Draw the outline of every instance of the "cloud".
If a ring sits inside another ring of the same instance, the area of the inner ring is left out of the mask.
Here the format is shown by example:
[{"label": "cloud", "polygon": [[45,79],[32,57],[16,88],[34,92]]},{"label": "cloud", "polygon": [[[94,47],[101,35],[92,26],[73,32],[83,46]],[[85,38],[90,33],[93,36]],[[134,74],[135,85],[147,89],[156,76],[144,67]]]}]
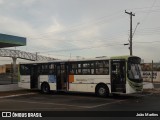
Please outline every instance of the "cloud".
[{"label": "cloud", "polygon": [[23,36],[27,36],[25,35],[29,34],[33,33],[33,30],[30,24],[27,23],[27,22],[12,18],[13,17],[1,16],[0,15],[1,20],[0,23],[1,29],[0,27],[1,31],[3,31],[7,33],[18,35]]},{"label": "cloud", "polygon": [[59,22],[56,18],[51,18],[53,19],[49,27],[47,28],[46,29],[47,32],[52,32],[54,34],[58,32],[60,32],[64,30],[65,29],[64,25],[61,25],[63,24]]},{"label": "cloud", "polygon": [[19,47],[16,49],[23,48],[22,50],[29,50],[30,52],[33,50],[29,48],[35,48],[40,45],[42,44],[44,44],[39,41],[33,40],[35,39],[31,39],[27,36],[32,35],[37,36],[39,35],[39,31],[35,29],[34,28],[31,24],[25,21],[13,18],[13,17],[4,16],[0,16],[1,20],[0,23],[0,27],[1,25],[0,31],[4,31],[2,32],[1,33],[13,35],[17,36],[26,37],[27,39],[27,48],[28,48],[30,49],[26,49],[26,47]]},{"label": "cloud", "polygon": [[30,5],[36,2],[39,2],[36,0],[23,0],[22,2],[21,0],[22,4],[26,5]]},{"label": "cloud", "polygon": [[[123,44],[128,42],[129,16],[123,11],[127,8],[145,7],[150,5],[153,1],[148,2],[144,1],[139,2],[138,0],[131,2],[127,1],[123,2],[115,2],[103,0],[100,2],[96,0],[79,1],[71,0],[60,0],[62,1],[54,0],[55,1],[49,0],[17,0],[13,1],[7,0],[0,0],[0,19],[0,31],[3,33],[21,36],[27,37],[27,47],[19,47],[16,49],[26,50],[32,52],[40,52],[45,54],[56,53],[53,51],[65,50],[59,53],[65,55],[70,53],[73,55],[89,56],[106,55],[108,56],[117,55],[129,54],[128,46],[118,45],[114,44]],[[156,13],[150,13],[144,25],[142,22],[138,27],[133,40],[133,46],[135,42],[144,41],[158,41],[160,36],[152,35],[143,35],[149,33],[144,31],[144,34],[139,34],[141,29],[149,27],[158,27],[159,17]],[[140,56],[149,56],[154,55],[151,53],[160,49],[157,47],[153,48],[151,44],[136,44],[133,49],[133,53]],[[136,23],[141,19],[145,17],[144,13],[140,14],[136,11],[137,12],[135,17],[133,17],[133,30]],[[156,52],[155,53],[156,57],[152,56],[153,58],[158,59]],[[83,49],[79,50],[68,51],[74,49]],[[132,9],[133,12],[139,9]],[[95,49],[84,49],[87,48],[93,48]]]},{"label": "cloud", "polygon": [[0,0],[0,5],[4,3],[4,0]]}]

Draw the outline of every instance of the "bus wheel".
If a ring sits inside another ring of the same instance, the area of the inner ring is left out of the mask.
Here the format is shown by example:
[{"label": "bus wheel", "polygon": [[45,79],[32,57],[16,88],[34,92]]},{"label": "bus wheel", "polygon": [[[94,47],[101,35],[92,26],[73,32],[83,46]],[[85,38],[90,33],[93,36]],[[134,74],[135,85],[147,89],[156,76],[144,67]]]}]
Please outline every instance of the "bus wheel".
[{"label": "bus wheel", "polygon": [[50,93],[50,87],[48,83],[44,82],[43,84],[42,82],[41,88],[41,92],[46,94]]},{"label": "bus wheel", "polygon": [[100,85],[96,87],[96,95],[100,97],[105,97],[109,96],[109,90],[107,86],[105,85]]}]

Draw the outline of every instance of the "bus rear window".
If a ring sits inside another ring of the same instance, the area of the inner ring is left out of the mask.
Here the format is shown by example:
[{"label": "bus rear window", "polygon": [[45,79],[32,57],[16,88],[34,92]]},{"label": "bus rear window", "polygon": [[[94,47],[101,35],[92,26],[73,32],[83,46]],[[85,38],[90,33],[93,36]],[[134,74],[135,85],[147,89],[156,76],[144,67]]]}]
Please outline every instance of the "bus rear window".
[{"label": "bus rear window", "polygon": [[30,73],[30,65],[24,64],[26,65],[22,64],[20,66],[20,74],[23,75],[29,75]]}]

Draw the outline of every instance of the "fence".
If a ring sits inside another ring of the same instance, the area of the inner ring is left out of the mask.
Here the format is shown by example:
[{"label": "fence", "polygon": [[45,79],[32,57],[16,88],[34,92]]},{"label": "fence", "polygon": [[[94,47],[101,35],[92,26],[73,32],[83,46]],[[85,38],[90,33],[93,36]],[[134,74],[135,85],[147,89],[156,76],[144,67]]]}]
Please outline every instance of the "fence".
[{"label": "fence", "polygon": [[5,74],[0,74],[0,85],[9,84],[14,84],[18,83],[18,76],[16,75],[11,74],[13,73],[3,73]]},{"label": "fence", "polygon": [[144,82],[152,82],[152,78],[153,76],[153,82],[159,82],[160,84],[160,71],[153,71],[153,75],[152,75],[152,71],[142,71],[142,77]]},{"label": "fence", "polygon": [[153,60],[152,63],[143,63],[141,64],[142,72],[142,77],[144,82],[155,82],[153,83],[159,82],[160,84],[160,63],[153,63]]}]

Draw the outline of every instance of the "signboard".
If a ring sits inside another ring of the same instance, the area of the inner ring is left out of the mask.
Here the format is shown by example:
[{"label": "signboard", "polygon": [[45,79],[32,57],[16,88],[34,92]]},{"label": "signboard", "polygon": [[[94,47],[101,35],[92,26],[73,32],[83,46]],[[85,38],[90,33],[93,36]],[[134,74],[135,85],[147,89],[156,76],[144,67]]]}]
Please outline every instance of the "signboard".
[{"label": "signboard", "polygon": [[26,44],[26,38],[25,37],[21,37],[10,35],[8,35],[0,33],[0,48],[9,47],[21,46],[25,46]]}]

